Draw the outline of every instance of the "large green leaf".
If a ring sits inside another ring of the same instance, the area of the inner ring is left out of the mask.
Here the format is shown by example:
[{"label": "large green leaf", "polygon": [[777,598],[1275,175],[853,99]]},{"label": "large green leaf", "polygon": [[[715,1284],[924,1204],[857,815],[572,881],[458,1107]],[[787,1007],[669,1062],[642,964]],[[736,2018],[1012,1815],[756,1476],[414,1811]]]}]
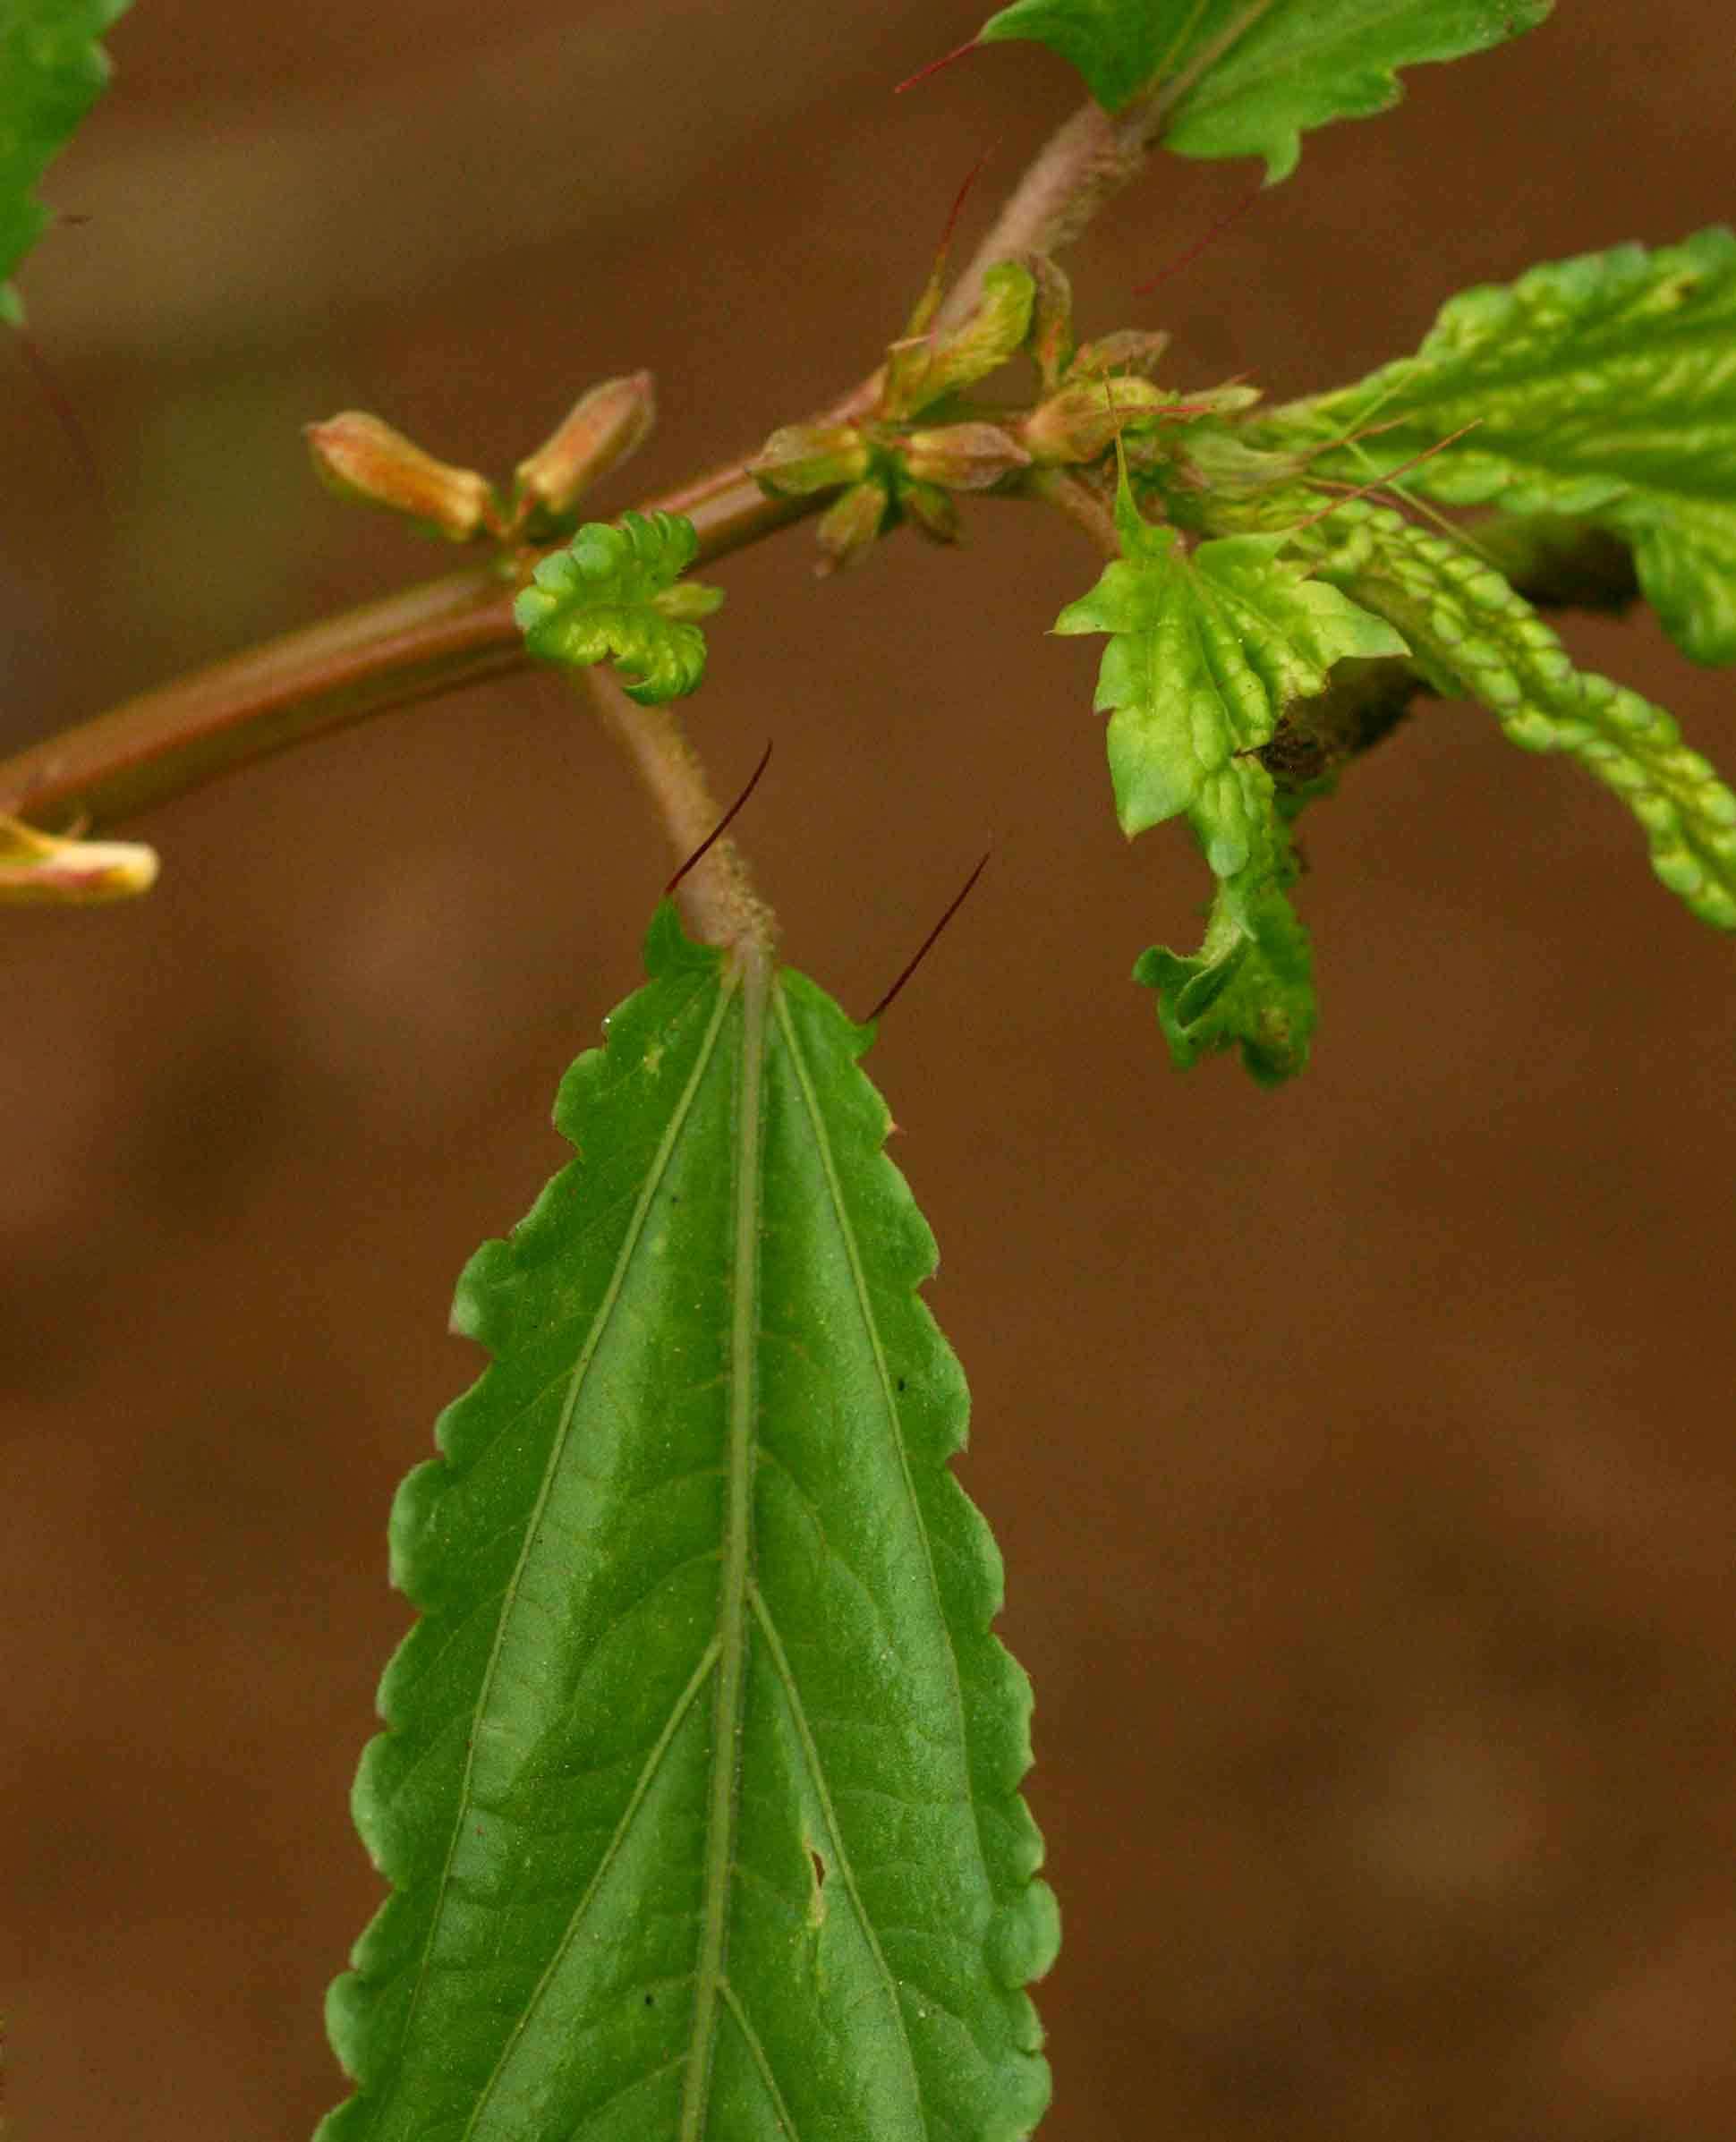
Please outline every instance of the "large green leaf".
[{"label": "large green leaf", "polygon": [[131,0],[0,0],[0,318],[18,324],[22,309],[9,279],[51,218],[35,197],[34,189],[49,162],[65,144],[108,79],[108,64],[97,38],[124,10]]},{"label": "large green leaf", "polygon": [[1684,744],[1672,718],[1627,687],[1575,668],[1557,636],[1503,577],[1464,544],[1413,526],[1391,509],[1352,499],[1298,538],[1316,553],[1316,567],[1368,608],[1382,612],[1406,635],[1417,664],[1437,691],[1476,700],[1494,714],[1508,738],[1526,751],[1570,754],[1626,802],[1646,836],[1655,872],[1701,919],[1721,929],[1736,930],[1736,797],[1705,758]]},{"label": "large green leaf", "polygon": [[1545,19],[1553,0],[1015,0],[984,24],[982,40],[1030,38],[1048,46],[1076,66],[1100,104],[1115,114],[1142,96],[1155,96],[1166,108],[1163,146],[1196,157],[1264,157],[1272,181],[1288,176],[1298,160],[1301,132],[1333,120],[1370,115],[1392,106],[1401,93],[1395,70],[1411,64],[1455,58],[1514,37]]},{"label": "large green leaf", "polygon": [[494,1364],[438,1424],[443,1457],[409,1475],[392,1516],[394,1576],[422,1611],[381,1687],[387,1731],[366,1752],[354,1796],[360,1829],[394,1891],[332,1992],[332,2036],[360,2091],[321,2127],[321,2142],[1010,2142],[1033,2129],[1049,2088],[1026,1983],[1051,1960],[1057,1931],[1036,1831],[1017,1791],[1029,1758],[1027,1684],[989,1628],[1002,1595],[996,1550],[946,1463],[965,1440],[963,1377],[915,1290],[934,1265],[933,1240],[881,1145],[889,1118],[855,1061],[870,1038],[812,983],[755,952],[725,955],[688,943],[666,905],[648,937],[649,981],[564,1081],[556,1121],[579,1150],[509,1240],[485,1245],[460,1281],[454,1322],[491,1349]]},{"label": "large green leaf", "polygon": [[697,554],[697,537],[689,520],[660,511],[648,515],[628,511],[617,525],[597,523],[580,527],[566,548],[544,557],[515,602],[515,617],[533,656],[573,667],[608,660],[615,664],[624,690],[642,703],[660,703],[692,693],[703,678],[707,645],[696,621],[722,602],[721,591],[678,578]]},{"label": "large green leaf", "polygon": [[1407,472],[1405,487],[1450,505],[1495,505],[1517,513],[1581,516],[1613,532],[1631,547],[1641,587],[1684,650],[1705,662],[1736,660],[1736,234],[1713,227],[1678,245],[1649,251],[1635,244],[1533,268],[1511,285],[1476,287],[1449,301],[1417,355],[1391,363],[1361,383],[1276,414],[1275,429],[1289,438],[1340,438],[1365,425],[1378,425],[1377,439],[1321,457],[1318,472],[1365,479],[1372,467],[1396,467],[1465,426],[1476,427]]}]

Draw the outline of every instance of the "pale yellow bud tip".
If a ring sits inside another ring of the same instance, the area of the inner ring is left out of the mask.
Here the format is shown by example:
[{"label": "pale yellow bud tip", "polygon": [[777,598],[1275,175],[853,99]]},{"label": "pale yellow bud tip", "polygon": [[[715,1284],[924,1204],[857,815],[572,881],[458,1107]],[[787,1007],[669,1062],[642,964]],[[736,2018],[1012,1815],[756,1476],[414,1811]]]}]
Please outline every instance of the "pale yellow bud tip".
[{"label": "pale yellow bud tip", "polygon": [[488,523],[493,510],[493,488],[479,472],[442,463],[379,419],[363,412],[345,412],[303,429],[318,474],[337,495],[386,507],[430,525],[454,541],[468,540]]},{"label": "pale yellow bud tip", "polygon": [[148,891],[157,878],[159,861],[154,849],[140,844],[77,839],[47,835],[15,820],[0,815],[0,904],[95,905],[132,897]]}]

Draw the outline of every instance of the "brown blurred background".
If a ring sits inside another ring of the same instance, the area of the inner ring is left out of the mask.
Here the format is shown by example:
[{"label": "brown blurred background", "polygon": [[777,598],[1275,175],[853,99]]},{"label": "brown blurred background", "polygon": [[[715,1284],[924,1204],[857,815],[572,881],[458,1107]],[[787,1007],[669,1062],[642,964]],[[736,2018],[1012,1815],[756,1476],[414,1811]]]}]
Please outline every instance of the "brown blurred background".
[{"label": "brown blurred background", "polygon": [[[1036,1681],[1039,1764],[1031,1781],[1068,1936],[1042,2001],[1058,2079],[1053,2142],[1711,2142],[1736,2131],[1736,1637],[1731,1627],[1736,993],[1730,951],[1657,888],[1623,812],[1573,769],[1515,753],[1476,710],[1430,707],[1306,824],[1324,1024],[1308,1077],[1274,1096],[1222,1061],[1177,1079],[1128,965],[1147,942],[1190,940],[1206,880],[1179,830],[1120,841],[1089,697],[1099,647],[1043,633],[1098,565],[1069,530],[984,504],[959,557],[898,538],[854,577],[816,584],[804,531],[730,563],[695,728],[726,790],[777,740],[745,835],[797,961],[859,1012],[874,1000],[992,832],[992,869],[892,1016],[872,1060],[944,1257],[930,1297],[973,1380],[976,1440],[963,1471],[1006,1551],[1008,1640]],[[443,1333],[451,1283],[474,1244],[513,1222],[563,1155],[546,1118],[559,1071],[637,977],[637,944],[666,863],[623,771],[559,684],[531,676],[379,721],[154,813],[163,883],[136,909],[5,920],[0,1111],[4,1957],[18,2134],[32,2142],[296,2142],[339,2092],[319,2002],[378,1895],[345,1808],[379,1670],[405,1622],[384,1574],[387,1500],[480,1357]],[[117,85],[49,188],[71,213],[25,273],[34,329],[101,461],[95,496],[11,342],[0,344],[4,735],[16,744],[190,666],[442,565],[443,554],[331,502],[308,476],[297,426],[343,406],[371,407],[454,457],[506,468],[593,378],[651,366],[665,417],[608,511],[756,440],[860,374],[904,314],[961,174],[995,142],[969,229],[1078,93],[1059,61],[1003,47],[895,100],[890,85],[975,28],[985,1],[613,0],[255,7],[143,0],[112,36]],[[1167,323],[1180,387],[1246,370],[1278,395],[1338,382],[1414,344],[1450,291],[1626,237],[1664,242],[1729,213],[1736,57],[1723,0],[1564,0],[1552,26],[1490,57],[1413,72],[1404,111],[1312,136],[1299,171],[1150,301],[1129,295],[1247,188],[1249,166],[1161,164],[1070,260],[1085,327]],[[1639,623],[1570,625],[1579,656],[1662,699],[1732,769],[1732,692]]]}]

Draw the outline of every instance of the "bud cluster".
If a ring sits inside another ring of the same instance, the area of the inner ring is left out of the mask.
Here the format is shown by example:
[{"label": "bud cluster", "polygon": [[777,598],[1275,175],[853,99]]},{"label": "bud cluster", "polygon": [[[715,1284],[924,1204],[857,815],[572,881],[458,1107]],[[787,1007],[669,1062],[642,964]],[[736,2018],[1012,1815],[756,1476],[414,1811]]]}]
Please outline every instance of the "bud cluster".
[{"label": "bud cluster", "polygon": [[583,395],[551,435],[517,465],[508,502],[481,472],[438,460],[376,415],[351,411],[304,428],[316,472],[337,495],[397,513],[450,540],[463,542],[487,536],[506,542],[546,538],[576,525],[574,507],[589,486],[636,449],[654,421],[655,400],[651,375],[643,371],[595,386]]},{"label": "bud cluster", "polygon": [[[942,287],[940,261],[876,378],[872,412],[854,421],[829,421],[787,426],[773,433],[750,467],[763,490],[781,497],[837,492],[818,526],[821,548],[833,567],[858,557],[886,531],[906,518],[936,540],[953,542],[958,534],[957,493],[1012,486],[1029,471],[1090,467],[1122,441],[1130,463],[1189,489],[1195,466],[1168,428],[1233,414],[1259,399],[1256,389],[1233,382],[1187,402],[1153,379],[1170,338],[1159,330],[1126,329],[1076,345],[1068,279],[1047,256],[1032,254],[990,268],[973,310],[957,327],[936,332]],[[964,399],[964,393],[1023,351],[1029,352],[1041,389],[1034,408],[991,412]],[[1222,421],[1200,426],[1198,468],[1221,464],[1233,487],[1243,444]]]},{"label": "bud cluster", "polygon": [[827,566],[837,568],[861,556],[886,529],[905,518],[938,542],[954,542],[959,534],[955,492],[988,489],[1029,467],[1033,456],[1007,426],[981,418],[925,424],[915,421],[1005,364],[1026,344],[1042,285],[1030,266],[1008,260],[987,271],[977,303],[958,327],[940,335],[930,331],[942,293],[938,267],[879,374],[872,414],[859,423],[819,422],[785,427],[773,433],[751,466],[762,488],[776,497],[800,497],[835,488],[839,493],[818,523],[819,540]]}]

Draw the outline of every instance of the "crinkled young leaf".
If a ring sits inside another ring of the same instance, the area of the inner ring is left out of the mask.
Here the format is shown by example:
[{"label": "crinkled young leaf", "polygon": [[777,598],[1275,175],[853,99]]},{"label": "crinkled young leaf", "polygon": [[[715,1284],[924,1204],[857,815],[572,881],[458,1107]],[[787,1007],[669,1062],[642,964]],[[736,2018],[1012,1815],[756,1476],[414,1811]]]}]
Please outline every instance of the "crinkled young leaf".
[{"label": "crinkled young leaf", "polygon": [[1029,1762],[1029,1687],[989,1628],[1001,1601],[1000,1565],[985,1526],[948,1467],[966,1428],[964,1380],[915,1289],[934,1267],[933,1240],[882,1145],[889,1117],[855,1062],[870,1037],[803,976],[689,943],[666,905],[647,939],[649,979],[564,1080],[556,1122],[578,1150],[509,1240],[486,1245],[460,1280],[454,1323],[491,1350],[493,1364],[438,1424],[442,1457],[409,1475],[392,1514],[394,1576],[421,1612],[381,1685],[386,1732],[366,1752],[354,1794],[358,1826],[394,1891],[331,1993],[330,2027],[359,2093],[324,2122],[320,2142],[1011,2142],[1031,2131],[1049,2093],[1037,2020],[1024,1987],[1053,1957],[1057,1928],[1036,1831],[1017,1789]]},{"label": "crinkled young leaf", "polygon": [[1405,487],[1448,505],[1493,505],[1517,513],[1579,516],[1613,532],[1631,548],[1641,588],[1680,646],[1702,662],[1736,661],[1736,234],[1713,227],[1673,246],[1650,250],[1632,244],[1532,269],[1510,285],[1475,287],[1449,301],[1417,355],[1391,363],[1359,384],[1276,413],[1278,431],[1338,438],[1369,421],[1380,425],[1378,438],[1323,458],[1318,470],[1365,480],[1371,467],[1395,467],[1468,423],[1476,428],[1406,472]]},{"label": "crinkled young leaf", "polygon": [[694,619],[712,612],[722,600],[721,591],[677,578],[697,553],[697,538],[690,521],[660,511],[648,516],[628,511],[617,524],[586,523],[566,548],[543,558],[515,603],[515,617],[532,654],[557,663],[583,667],[607,659],[616,663],[624,690],[641,703],[658,703],[694,692],[704,676],[705,641]]},{"label": "crinkled young leaf", "polygon": [[108,80],[109,64],[97,39],[127,7],[131,0],[0,0],[0,318],[19,325],[22,309],[9,279],[51,218],[49,213],[34,197],[34,189],[49,162],[65,144]]},{"label": "crinkled young leaf", "polygon": [[1165,148],[1196,157],[1264,157],[1270,183],[1287,177],[1298,163],[1302,131],[1338,119],[1367,115],[1391,106],[1402,95],[1395,70],[1410,64],[1453,59],[1513,38],[1545,19],[1553,0],[1016,0],[990,19],[978,36],[984,41],[1021,38],[1042,42],[1076,65],[1099,103],[1114,114],[1149,91],[1161,97],[1169,109],[1162,138]]},{"label": "crinkled young leaf", "polygon": [[1722,929],[1736,929],[1736,797],[1705,759],[1684,744],[1673,719],[1630,689],[1574,667],[1556,635],[1502,575],[1465,546],[1410,524],[1390,509],[1353,500],[1300,538],[1317,552],[1317,570],[1399,627],[1435,690],[1476,701],[1494,714],[1510,740],[1530,752],[1566,752],[1624,799],[1647,835],[1654,871],[1702,920]]},{"label": "crinkled young leaf", "polygon": [[1124,557],[1108,565],[1094,590],[1063,610],[1053,629],[1059,633],[1109,633],[1094,705],[1111,713],[1106,739],[1119,822],[1129,837],[1177,814],[1186,815],[1220,884],[1204,947],[1190,957],[1157,947],[1142,956],[1134,975],[1157,990],[1159,1018],[1178,1067],[1187,1068],[1204,1052],[1239,1044],[1248,1070],[1267,1084],[1302,1069],[1316,1016],[1307,940],[1287,899],[1296,867],[1272,778],[1255,754],[1271,741],[1286,707],[1322,693],[1340,659],[1403,656],[1407,644],[1395,627],[1308,575],[1309,564],[1282,559],[1283,534],[1238,534],[1182,549],[1176,530],[1143,521],[1123,474],[1115,512]]},{"label": "crinkled young leaf", "polygon": [[1309,942],[1287,896],[1296,868],[1282,809],[1272,810],[1270,777],[1252,764],[1243,778],[1265,788],[1267,837],[1245,869],[1218,887],[1200,952],[1185,957],[1166,948],[1150,948],[1134,965],[1134,979],[1155,991],[1159,1021],[1177,1069],[1188,1070],[1205,1053],[1239,1046],[1245,1067],[1260,1084],[1275,1084],[1304,1069],[1317,1016]]},{"label": "crinkled young leaf", "polygon": [[1281,560],[1284,535],[1230,536],[1182,551],[1175,529],[1143,522],[1123,485],[1116,518],[1125,556],[1107,565],[1095,589],[1063,610],[1052,629],[1059,634],[1110,633],[1094,703],[1110,713],[1107,745],[1119,817],[1128,837],[1184,812],[1196,828],[1215,875],[1226,879],[1243,867],[1253,847],[1247,786],[1237,776],[1247,755],[1270,741],[1286,702],[1321,693],[1333,664],[1340,659],[1404,654],[1406,643],[1391,625],[1365,612],[1335,588],[1307,579],[1307,565]]}]

